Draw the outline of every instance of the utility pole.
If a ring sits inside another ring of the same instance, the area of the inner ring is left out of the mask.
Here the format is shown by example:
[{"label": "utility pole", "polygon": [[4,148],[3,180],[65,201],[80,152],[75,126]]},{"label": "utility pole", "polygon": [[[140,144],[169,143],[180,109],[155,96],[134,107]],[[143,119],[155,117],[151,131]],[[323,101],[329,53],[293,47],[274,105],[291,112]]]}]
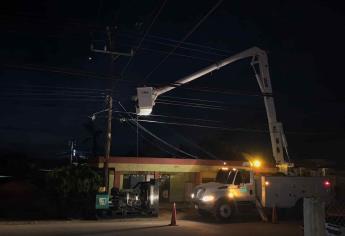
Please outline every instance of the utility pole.
[{"label": "utility pole", "polygon": [[112,96],[110,95],[109,94],[106,98],[107,107],[108,111],[107,128],[106,135],[105,148],[104,167],[104,183],[106,190],[106,192],[108,192],[109,178],[109,161],[111,142],[112,124],[111,125],[112,117]]},{"label": "utility pole", "polygon": [[[111,79],[110,90],[110,94],[106,98],[107,109],[108,113],[107,125],[106,136],[105,144],[104,165],[104,185],[107,193],[108,192],[109,184],[109,161],[111,145],[111,137],[112,129],[111,125],[112,117],[112,96],[113,86],[112,81]],[[106,43],[103,49],[96,49],[92,43],[90,46],[90,51],[96,53],[107,54],[111,56],[111,66],[113,65],[112,64],[118,57],[123,56],[127,56],[129,57],[134,55],[133,49],[128,53],[114,51],[111,51],[113,46],[112,39],[112,34],[111,29],[108,25],[106,28],[109,48],[110,50],[107,49],[107,45]]]},{"label": "utility pole", "polygon": [[75,150],[74,149],[75,145],[75,141],[74,140],[70,140],[69,145],[70,143],[70,164],[74,163],[73,162],[73,158],[75,154]]}]

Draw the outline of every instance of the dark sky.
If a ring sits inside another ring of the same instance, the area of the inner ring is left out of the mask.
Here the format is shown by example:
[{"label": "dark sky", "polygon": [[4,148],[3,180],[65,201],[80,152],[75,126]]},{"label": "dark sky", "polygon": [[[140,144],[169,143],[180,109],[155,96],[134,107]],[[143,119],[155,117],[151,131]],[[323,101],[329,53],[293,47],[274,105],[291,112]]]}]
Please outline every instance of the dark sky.
[{"label": "dark sky", "polygon": [[[268,52],[273,88],[279,120],[283,122],[289,146],[290,155],[294,159],[313,158],[340,159],[345,155],[342,148],[345,144],[344,73],[345,34],[344,7],[338,4],[319,1],[225,1],[149,78],[144,79],[166,55],[198,22],[217,1],[174,1],[168,0],[125,72],[121,74],[128,61],[128,57],[121,57],[113,61],[108,55],[90,53],[90,43],[100,48],[107,42],[106,26],[110,27],[112,34],[112,46],[114,51],[127,52],[136,48],[164,0],[129,1],[10,1],[0,8],[0,26],[2,30],[0,41],[0,76],[2,84],[0,91],[1,116],[0,121],[0,153],[21,152],[33,156],[52,158],[67,150],[69,139],[75,139],[80,150],[90,151],[92,144],[84,124],[90,123],[89,115],[104,108],[104,97],[110,87],[115,100],[119,100],[129,111],[134,112],[134,106],[131,101],[136,86],[162,84],[172,82],[214,62],[253,46],[260,47]],[[243,60],[192,83],[185,89],[180,88],[165,95],[175,97],[164,99],[177,101],[177,97],[217,101],[217,103],[201,101],[196,102],[221,107],[221,109],[213,109],[157,104],[153,114],[170,116],[149,118],[160,121],[249,129],[245,133],[214,129],[142,123],[148,129],[161,138],[195,155],[207,156],[203,149],[223,158],[234,158],[244,152],[270,156],[269,134],[265,132],[254,132],[254,130],[268,130],[262,96],[258,96],[259,90],[248,60]],[[114,112],[112,155],[136,155],[136,128],[118,121],[119,114]],[[173,155],[184,156],[148,136],[140,133],[140,154],[162,156]],[[105,124],[104,115],[100,115],[95,122],[97,129],[104,130]],[[123,111],[115,101],[114,110]],[[102,133],[99,140],[100,147],[104,143]],[[197,101],[193,100],[182,100],[183,104]],[[227,91],[227,95],[210,90]],[[189,120],[173,118],[171,116],[190,118]],[[206,92],[196,91],[206,87]],[[195,119],[207,119],[213,121],[203,121]]]}]

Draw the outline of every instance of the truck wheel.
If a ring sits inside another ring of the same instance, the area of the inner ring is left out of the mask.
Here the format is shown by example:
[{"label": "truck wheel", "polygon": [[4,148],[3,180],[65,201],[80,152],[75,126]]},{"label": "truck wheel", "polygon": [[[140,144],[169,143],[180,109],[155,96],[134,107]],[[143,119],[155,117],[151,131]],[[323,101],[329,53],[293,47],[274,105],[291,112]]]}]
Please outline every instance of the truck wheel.
[{"label": "truck wheel", "polygon": [[225,201],[221,201],[217,203],[215,207],[215,216],[217,220],[225,221],[230,219],[233,214],[233,206],[231,202]]},{"label": "truck wheel", "polygon": [[304,216],[303,212],[304,208],[303,210],[303,199],[299,199],[296,203],[294,207],[294,213],[297,220],[303,220],[303,214]]}]

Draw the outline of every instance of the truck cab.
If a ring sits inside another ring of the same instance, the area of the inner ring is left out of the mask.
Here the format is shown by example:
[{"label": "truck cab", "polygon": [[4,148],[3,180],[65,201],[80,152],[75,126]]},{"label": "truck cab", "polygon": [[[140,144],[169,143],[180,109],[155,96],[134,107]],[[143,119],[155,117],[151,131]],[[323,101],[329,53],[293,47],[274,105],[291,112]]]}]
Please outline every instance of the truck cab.
[{"label": "truck cab", "polygon": [[213,214],[218,220],[228,220],[233,214],[237,204],[244,202],[255,202],[255,192],[254,175],[252,171],[245,169],[225,168],[225,167],[218,171],[215,181],[196,186],[191,196],[192,201],[199,214],[204,215]]}]

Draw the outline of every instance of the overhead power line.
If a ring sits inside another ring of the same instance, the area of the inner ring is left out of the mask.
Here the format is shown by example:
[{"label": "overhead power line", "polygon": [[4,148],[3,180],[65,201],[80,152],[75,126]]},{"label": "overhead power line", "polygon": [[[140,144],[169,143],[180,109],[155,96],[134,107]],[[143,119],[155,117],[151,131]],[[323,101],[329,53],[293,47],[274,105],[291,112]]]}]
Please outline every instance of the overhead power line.
[{"label": "overhead power line", "polygon": [[[67,70],[64,68],[51,67],[43,65],[27,65],[3,64],[2,66],[13,69],[30,70],[34,71],[47,72],[61,74],[72,76],[75,76],[82,79],[87,79],[108,80],[114,80],[119,81],[121,77],[117,76],[110,76],[95,74],[83,71],[73,71]],[[131,83],[128,81],[122,80],[122,82],[127,82]]]},{"label": "overhead power line", "polygon": [[[167,153],[171,155],[172,156],[177,156],[177,155],[162,147],[156,143],[155,143],[147,138],[142,134],[140,134],[140,138],[141,137],[152,145],[156,147],[162,151]],[[135,126],[137,126],[131,123],[132,122],[127,122],[127,123],[131,129],[132,130],[136,133],[137,132],[136,128],[132,127]],[[123,118],[122,116],[121,118]]]},{"label": "overhead power line", "polygon": [[157,104],[161,104],[174,106],[187,107],[197,108],[204,109],[216,110],[227,111],[235,111],[242,110],[240,111],[247,110],[254,113],[258,113],[265,112],[264,110],[256,109],[248,107],[235,108],[227,106],[216,106],[208,104],[200,103],[183,102],[179,101],[175,101],[158,99],[154,102]]},{"label": "overhead power line", "polygon": [[216,160],[219,160],[219,158],[212,153],[203,148],[199,145],[188,139],[176,131],[176,129],[171,130],[173,129],[166,128],[170,133],[174,133],[180,139],[181,139],[186,142],[189,146],[193,146],[193,147],[207,155],[209,157]]},{"label": "overhead power line", "polygon": [[[150,116],[155,117],[159,117],[169,119],[185,120],[201,122],[214,123],[223,123],[222,121],[206,119],[194,118],[188,117],[172,116],[168,115],[150,114]],[[113,113],[126,114],[136,115],[136,113],[132,112],[124,112],[116,110],[113,110]],[[95,113],[93,114],[99,114],[108,110],[106,109]]]},{"label": "overhead power line", "polygon": [[223,1],[224,0],[219,0],[207,13],[207,14],[202,17],[199,21],[177,44],[170,52],[170,53],[165,56],[145,77],[145,82],[149,79],[154,72],[168,59],[171,54],[175,52],[177,48],[179,48],[182,43],[189,38],[192,33],[197,30],[202,23],[216,10]]},{"label": "overhead power line", "polygon": [[[142,130],[158,140],[167,146],[177,151],[193,158],[198,159],[198,157],[191,154],[178,148],[171,144],[165,141],[157,136],[141,125],[134,119],[133,118],[130,114],[127,114],[130,119],[130,122],[134,123]],[[124,111],[127,112],[127,110],[123,107],[121,103],[119,101],[119,104]]]},{"label": "overhead power line", "polygon": [[169,102],[178,104],[193,105],[198,105],[207,107],[218,108],[222,108],[226,109],[226,107],[224,106],[214,105],[206,103],[204,103],[198,102],[200,103],[193,102],[189,102],[177,100],[165,99],[159,99],[161,98],[157,99],[156,101],[165,102]]},{"label": "overhead power line", "polygon": [[[214,62],[214,60],[212,59],[207,58],[198,56],[189,55],[181,53],[179,53],[173,52],[175,53],[171,53],[171,55],[182,57],[193,59],[199,60],[201,61]],[[171,52],[158,49],[156,49],[150,48],[144,47],[139,48],[144,51],[148,51],[157,53],[162,54],[168,54]],[[117,44],[126,46],[130,47],[133,45],[126,43],[119,43]]]},{"label": "overhead power line", "polygon": [[[14,69],[28,70],[44,72],[63,74],[71,76],[74,76],[79,79],[84,79],[107,80],[113,80],[115,81],[129,84],[133,86],[139,86],[139,82],[128,80],[122,79],[118,76],[95,75],[95,74],[84,73],[83,71],[75,71],[71,73],[63,68],[55,69],[49,68],[44,68],[44,65],[30,66],[26,65],[22,65],[4,64],[3,66]],[[214,93],[235,96],[250,96],[261,97],[262,95],[251,92],[246,91],[234,90],[227,90],[222,88],[210,87],[201,87],[186,85],[187,86],[179,87],[179,89],[207,93]],[[156,87],[162,86],[162,83],[146,83],[147,86],[151,86]],[[178,85],[171,83],[170,86],[174,86],[178,87]]]},{"label": "overhead power line", "polygon": [[[178,148],[171,144],[160,138],[144,127],[142,125],[138,124],[137,124],[139,128],[150,135],[164,144],[169,147],[177,151],[186,155],[195,159],[198,159],[198,157],[187,152],[179,148]],[[130,121],[133,123],[138,123],[135,121]]]},{"label": "overhead power line", "polygon": [[[154,114],[150,114],[150,117],[159,117],[169,119],[185,120],[202,122],[213,123],[224,123],[221,121],[217,120],[203,119],[199,118],[185,117],[170,115]],[[136,113],[132,112],[127,112],[116,110],[111,111],[114,113],[123,114],[137,115]],[[95,112],[91,115],[88,117],[93,117],[91,116],[101,114],[103,113],[107,111],[108,111],[108,109],[104,109],[97,112]]]},{"label": "overhead power line", "polygon": [[20,89],[35,89],[56,90],[60,91],[61,90],[65,90],[69,91],[70,90],[75,91],[75,90],[80,91],[87,92],[85,91],[92,92],[104,92],[110,89],[98,89],[82,87],[73,87],[59,86],[35,85],[31,85],[33,84],[27,85],[23,84],[17,85],[19,84],[13,84],[9,85],[10,84],[6,85],[11,87],[2,87],[2,89],[13,89],[11,88]]},{"label": "overhead power line", "polygon": [[[153,120],[139,119],[138,118],[138,122],[143,122],[152,123],[163,124],[180,126],[193,127],[202,128],[206,128],[235,132],[241,132],[262,133],[269,133],[269,129],[262,129],[242,128],[235,128],[216,126],[203,125],[187,123],[173,122],[169,122]],[[337,135],[341,133],[337,132],[316,132],[296,131],[285,131],[286,134],[295,135],[326,135],[324,136],[331,135]]]},{"label": "overhead power line", "polygon": [[155,117],[159,117],[171,119],[187,120],[194,121],[206,122],[219,123],[223,123],[222,121],[206,119],[195,118],[187,117],[174,116],[168,115],[151,114],[150,116]]},{"label": "overhead power line", "polygon": [[173,96],[168,96],[162,95],[164,96],[160,96],[160,98],[175,99],[181,100],[194,101],[205,102],[212,103],[223,104],[227,104],[226,102],[213,100],[202,99],[190,98],[183,97]]},{"label": "overhead power line", "polygon": [[[81,79],[86,80],[86,79],[101,80],[107,81],[112,80],[122,83],[126,83],[130,86],[136,87],[142,85],[136,81],[126,80],[122,79],[118,76],[112,76],[92,74],[88,72],[74,70],[73,74],[63,68],[53,67],[57,69],[48,68],[44,65],[36,65],[34,66],[10,64],[2,64],[2,66],[7,68],[14,69],[26,70],[43,72],[48,73],[55,73],[62,74],[74,77],[77,79]],[[235,96],[258,97],[262,97],[263,95],[257,92],[241,90],[227,89],[216,87],[211,87],[195,86],[187,85],[181,87],[173,83],[168,84],[168,85],[177,87],[181,90],[193,91],[203,93],[210,93],[221,94],[229,96]],[[319,101],[317,102],[334,103],[339,103],[339,100],[324,100],[313,98],[309,96],[303,95],[298,94],[288,98],[291,99],[303,99],[310,102]],[[152,83],[146,83],[147,87],[148,86],[158,87],[164,85],[161,83]],[[283,97],[284,95],[277,92],[273,95]],[[109,91],[106,89],[100,89],[100,91]],[[94,89],[88,88],[79,88],[84,89],[92,90]],[[19,86],[24,86],[23,84]],[[38,87],[40,86],[34,85]]]},{"label": "overhead power line", "polygon": [[0,91],[3,93],[9,94],[16,93],[24,94],[27,93],[38,95],[70,95],[74,96],[78,95],[83,96],[105,96],[106,94],[107,93],[99,92],[81,91],[61,90],[44,90],[32,89],[14,88],[2,88]]},{"label": "overhead power line", "polygon": [[[234,53],[228,50],[212,47],[207,45],[199,44],[191,42],[187,41],[189,42],[183,42],[180,44],[185,45],[190,45],[196,47],[212,50],[210,51],[219,51],[227,54],[228,55],[230,53]],[[172,42],[180,42],[179,40],[173,39],[166,37],[155,35],[148,35],[148,38],[154,38],[162,40],[164,40]]]},{"label": "overhead power line", "polygon": [[90,94],[83,94],[67,93],[59,93],[53,92],[55,93],[49,93],[39,92],[35,93],[19,91],[15,91],[9,92],[5,91],[0,94],[0,97],[11,97],[15,96],[26,97],[32,97],[51,98],[105,98],[105,96],[104,95]]},{"label": "overhead power line", "polygon": [[80,97],[79,99],[73,98],[39,98],[21,97],[23,98],[17,97],[4,97],[0,99],[0,102],[7,101],[19,101],[23,102],[32,101],[40,101],[44,102],[57,101],[55,102],[62,101],[60,102],[66,101],[85,102],[104,102],[104,99],[98,99],[100,100],[95,99],[85,98],[81,99]]},{"label": "overhead power line", "polygon": [[186,104],[170,102],[165,102],[158,100],[154,102],[157,104],[162,104],[176,106],[189,107],[205,109],[217,110],[221,110],[225,111],[227,109],[214,107],[209,107],[201,105],[196,105]]},{"label": "overhead power line", "polygon": [[[135,53],[139,50],[141,46],[147,35],[156,21],[158,17],[163,9],[167,1],[168,0],[164,0],[161,5],[153,19],[151,23],[146,30],[138,45],[137,46],[134,51],[135,51]],[[131,57],[130,57],[127,63],[121,72],[121,77],[123,77],[128,67],[132,61],[135,55],[135,54]]]},{"label": "overhead power line", "polygon": [[[185,46],[180,46],[179,48],[184,50],[186,51],[190,51],[205,54],[220,57],[228,57],[228,54],[223,54],[215,52],[213,48],[212,51],[206,51],[202,49]],[[174,47],[175,45],[174,43],[170,42],[161,41],[153,39],[147,38],[144,40],[146,41],[154,44],[161,45],[169,47]],[[136,36],[132,36],[131,34],[123,34],[127,37],[132,38],[136,38]],[[174,40],[172,41],[174,42],[178,42],[180,41]],[[187,43],[183,42],[182,45]],[[121,36],[121,33],[118,34]],[[143,49],[142,47],[141,49]]]},{"label": "overhead power line", "polygon": [[180,126],[204,128],[216,129],[226,131],[239,132],[243,132],[262,133],[267,133],[270,131],[266,130],[257,129],[239,128],[232,128],[216,126],[203,125],[187,123],[173,122],[169,122],[153,120],[139,119],[138,122],[143,122],[152,123],[163,124]]}]

